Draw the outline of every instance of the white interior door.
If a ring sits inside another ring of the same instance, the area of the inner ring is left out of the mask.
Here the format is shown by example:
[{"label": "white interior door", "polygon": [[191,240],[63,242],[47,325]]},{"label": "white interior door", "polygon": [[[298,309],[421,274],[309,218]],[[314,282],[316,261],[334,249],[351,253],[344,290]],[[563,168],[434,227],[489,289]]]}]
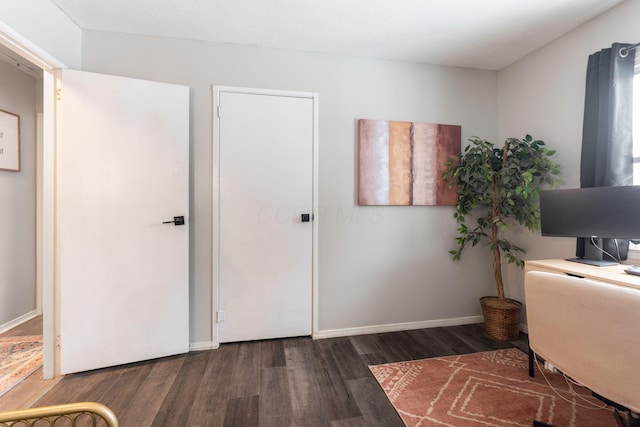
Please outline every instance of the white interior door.
[{"label": "white interior door", "polygon": [[[219,113],[217,119],[219,167],[218,242],[219,311],[218,326],[220,342],[226,342],[310,335],[312,331],[313,228],[312,222],[313,198],[314,113],[315,100],[312,96],[273,92],[263,93],[247,93],[220,90],[217,95]],[[303,219],[302,214],[309,214],[308,222]]]},{"label": "white interior door", "polygon": [[[63,69],[57,112],[58,127],[57,192],[58,282],[59,349],[60,371],[64,374],[188,352],[188,253],[189,91],[188,87]],[[162,224],[175,216],[185,216],[185,225]]]}]

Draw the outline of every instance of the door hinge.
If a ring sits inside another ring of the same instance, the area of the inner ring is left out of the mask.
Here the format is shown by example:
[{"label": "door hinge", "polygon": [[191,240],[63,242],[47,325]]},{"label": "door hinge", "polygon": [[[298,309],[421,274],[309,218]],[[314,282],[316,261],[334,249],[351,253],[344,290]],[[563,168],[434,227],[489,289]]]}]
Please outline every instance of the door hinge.
[{"label": "door hinge", "polygon": [[62,88],[57,88],[56,92],[57,100],[60,101],[61,101],[61,96]]},{"label": "door hinge", "polygon": [[55,343],[55,347],[58,349],[62,348],[61,347],[60,342],[60,335],[58,335],[60,334],[56,335]]},{"label": "door hinge", "polygon": [[220,106],[218,106],[217,109],[217,114],[219,118],[223,118],[226,111],[226,109]]},{"label": "door hinge", "polygon": [[226,319],[226,312],[222,310],[221,310],[217,312],[217,323],[221,323],[225,321]]}]

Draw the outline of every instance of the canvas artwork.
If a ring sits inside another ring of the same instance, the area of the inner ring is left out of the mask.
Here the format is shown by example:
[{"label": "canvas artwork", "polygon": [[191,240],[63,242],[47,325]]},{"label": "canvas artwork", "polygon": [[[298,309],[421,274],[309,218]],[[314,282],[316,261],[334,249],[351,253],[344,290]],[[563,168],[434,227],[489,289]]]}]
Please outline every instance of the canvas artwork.
[{"label": "canvas artwork", "polygon": [[455,205],[457,198],[456,188],[450,189],[442,176],[448,157],[456,157],[461,148],[461,126],[393,121],[359,119],[358,124],[359,158],[358,205]]}]

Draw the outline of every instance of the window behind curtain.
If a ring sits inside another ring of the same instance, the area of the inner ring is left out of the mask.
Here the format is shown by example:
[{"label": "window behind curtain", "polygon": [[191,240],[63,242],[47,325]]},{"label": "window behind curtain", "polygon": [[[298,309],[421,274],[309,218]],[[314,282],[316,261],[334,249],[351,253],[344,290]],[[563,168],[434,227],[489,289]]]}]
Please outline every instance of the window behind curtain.
[{"label": "window behind curtain", "polygon": [[[633,181],[634,185],[640,185],[640,51],[637,51],[635,58],[635,73],[633,87],[633,142]],[[628,259],[636,263],[640,260],[640,245],[630,243],[630,250],[628,255]]]},{"label": "window behind curtain", "polygon": [[634,156],[633,179],[634,185],[640,185],[640,55],[638,51],[635,58],[635,74],[633,88],[634,93],[633,98],[633,137],[634,141],[633,158]]}]

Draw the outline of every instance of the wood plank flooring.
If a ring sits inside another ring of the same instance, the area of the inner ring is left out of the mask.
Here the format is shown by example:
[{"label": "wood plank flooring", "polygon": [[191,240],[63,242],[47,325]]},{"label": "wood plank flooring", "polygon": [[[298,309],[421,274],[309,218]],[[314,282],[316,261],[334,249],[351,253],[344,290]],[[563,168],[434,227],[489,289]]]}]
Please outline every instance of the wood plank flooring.
[{"label": "wood plank flooring", "polygon": [[514,342],[496,342],[485,334],[482,324],[467,325],[317,340],[307,338],[293,338],[242,343],[224,344],[217,350],[193,352],[189,354],[66,376],[31,406],[38,406],[79,401],[96,401],[107,405],[116,413],[123,427],[163,426],[215,427],[274,426],[342,427],[347,426],[400,426],[404,425],[368,369],[368,365],[514,347],[527,351],[527,338],[524,333]]}]

